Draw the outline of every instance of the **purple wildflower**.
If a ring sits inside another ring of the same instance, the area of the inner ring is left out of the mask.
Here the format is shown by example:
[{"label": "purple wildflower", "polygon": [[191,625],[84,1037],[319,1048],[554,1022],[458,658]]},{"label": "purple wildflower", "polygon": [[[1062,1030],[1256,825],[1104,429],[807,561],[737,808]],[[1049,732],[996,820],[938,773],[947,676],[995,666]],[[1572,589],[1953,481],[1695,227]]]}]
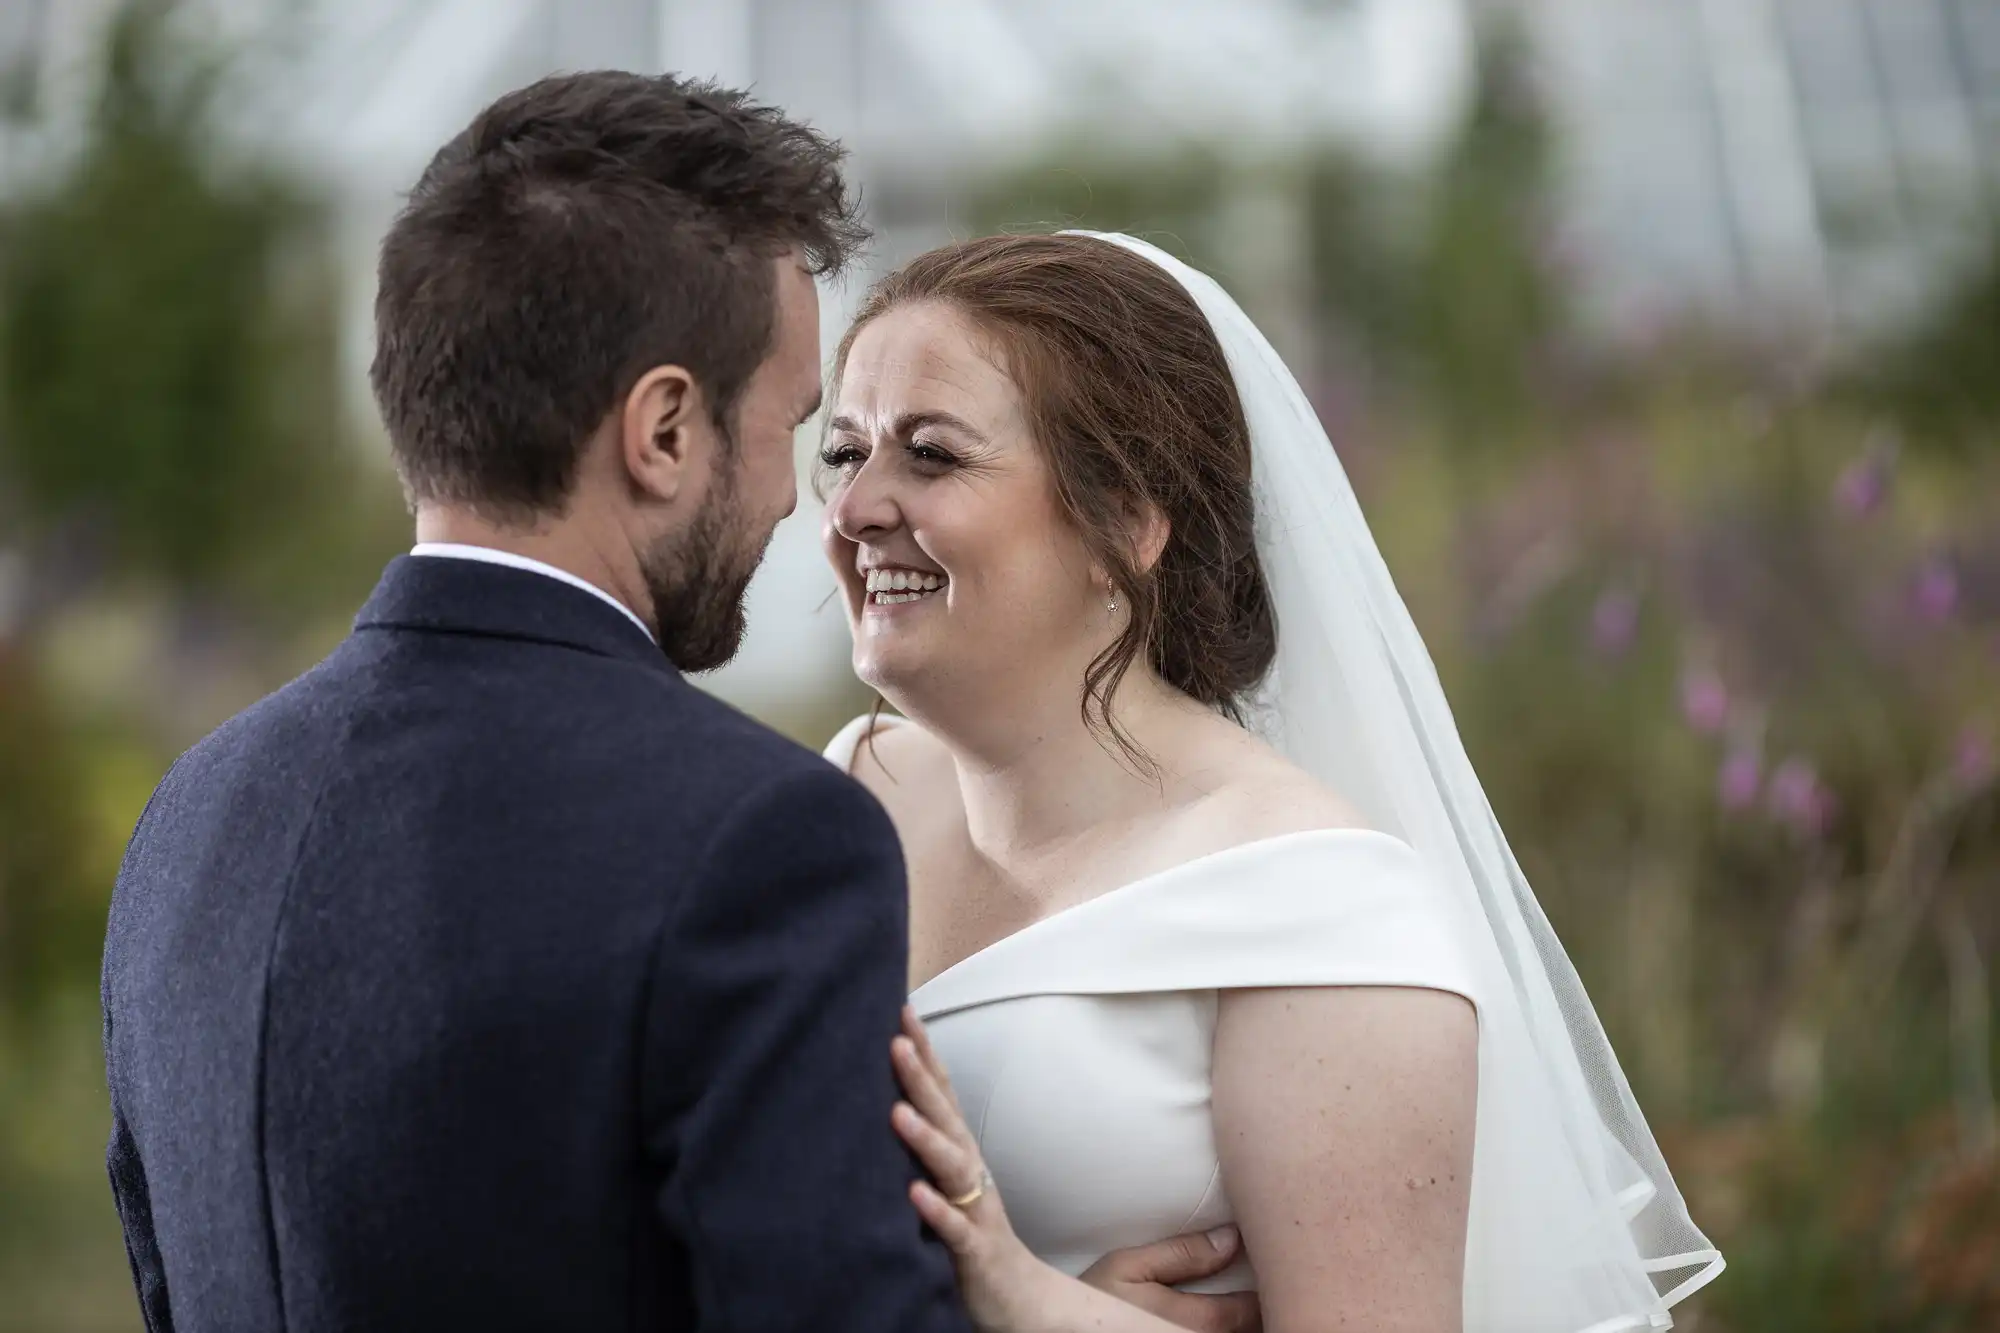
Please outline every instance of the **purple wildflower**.
[{"label": "purple wildflower", "polygon": [[1718,776],[1718,799],[1725,809],[1735,811],[1747,808],[1757,800],[1762,781],[1761,757],[1754,749],[1734,750],[1723,759]]},{"label": "purple wildflower", "polygon": [[1729,715],[1730,697],[1724,684],[1714,672],[1704,669],[1684,673],[1681,681],[1680,698],[1682,713],[1689,726],[1701,734],[1712,735],[1720,732]]},{"label": "purple wildflower", "polygon": [[1832,793],[1823,785],[1811,764],[1802,758],[1792,757],[1784,761],[1772,774],[1767,797],[1769,808],[1775,818],[1802,834],[1822,834],[1831,824],[1836,804]]},{"label": "purple wildflower", "polygon": [[1912,600],[1918,613],[1926,619],[1941,622],[1951,617],[1958,605],[1959,588],[1956,570],[1946,557],[1934,556],[1923,563],[1916,574],[1912,589]]},{"label": "purple wildflower", "polygon": [[1609,658],[1623,657],[1632,647],[1637,637],[1639,606],[1638,597],[1628,589],[1612,588],[1601,593],[1592,611],[1590,639],[1593,649],[1602,656]]},{"label": "purple wildflower", "polygon": [[1852,517],[1864,517],[1876,512],[1886,498],[1890,486],[1887,468],[1876,458],[1864,457],[1853,462],[1840,474],[1835,487],[1835,498],[1837,506]]},{"label": "purple wildflower", "polygon": [[1899,447],[1894,432],[1879,429],[1871,437],[1863,453],[1845,468],[1836,482],[1834,496],[1837,507],[1851,516],[1864,517],[1878,511],[1888,497]]}]

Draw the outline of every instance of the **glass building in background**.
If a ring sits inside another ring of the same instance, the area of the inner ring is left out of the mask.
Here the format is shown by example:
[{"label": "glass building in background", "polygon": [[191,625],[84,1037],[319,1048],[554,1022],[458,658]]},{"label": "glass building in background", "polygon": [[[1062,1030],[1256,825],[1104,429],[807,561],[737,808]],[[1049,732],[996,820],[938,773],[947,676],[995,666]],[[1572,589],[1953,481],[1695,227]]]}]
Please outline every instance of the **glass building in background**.
[{"label": "glass building in background", "polygon": [[1567,242],[1584,268],[1591,307],[1613,330],[1692,310],[1727,324],[1829,335],[1833,344],[1894,328],[1955,274],[2000,207],[2000,3],[1995,0],[1503,0],[1528,23],[1569,152],[1562,193]]},{"label": "glass building in background", "polygon": [[[754,90],[845,140],[880,236],[870,262],[882,268],[952,234],[955,191],[970,173],[1006,165],[1066,128],[1141,154],[1189,137],[1243,146],[1246,158],[1333,136],[1383,165],[1420,161],[1449,132],[1469,86],[1473,32],[1488,18],[1521,23],[1561,147],[1552,243],[1574,274],[1577,303],[1599,335],[1618,341],[1691,316],[1819,353],[1897,325],[1954,275],[2000,201],[2000,0],[182,0],[186,19],[271,56],[237,93],[227,131],[273,146],[332,193],[349,283],[346,351],[358,421],[373,421],[365,383],[375,246],[402,196],[434,149],[497,93],[555,70],[609,66],[706,74]],[[0,23],[0,190],[53,159],[88,107],[95,34],[120,0],[4,0]],[[717,690],[766,715],[798,691],[841,676],[847,636],[818,552],[817,515],[809,502],[780,531],[753,593],[751,636],[739,661],[712,681]],[[827,303],[829,343],[868,273]],[[1281,311],[1265,311],[1275,342],[1286,345]],[[1246,243],[1264,269],[1284,263]]]}]

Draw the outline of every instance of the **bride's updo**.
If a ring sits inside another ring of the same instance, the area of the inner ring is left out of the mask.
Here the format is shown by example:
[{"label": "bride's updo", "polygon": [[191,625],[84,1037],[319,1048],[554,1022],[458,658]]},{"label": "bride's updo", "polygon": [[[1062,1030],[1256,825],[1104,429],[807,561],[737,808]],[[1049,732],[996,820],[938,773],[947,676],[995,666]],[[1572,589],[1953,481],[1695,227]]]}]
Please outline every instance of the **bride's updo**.
[{"label": "bride's updo", "polygon": [[[1085,677],[1085,717],[1108,722],[1104,707],[1128,668],[1142,653],[1165,682],[1240,721],[1239,702],[1268,672],[1277,648],[1274,616],[1254,541],[1250,443],[1244,413],[1221,347],[1197,304],[1171,275],[1140,255],[1106,241],[1080,236],[991,236],[932,249],[884,278],[872,289],[837,349],[833,380],[840,382],[851,347],[863,326],[894,308],[920,302],[948,304],[984,335],[1021,396],[1030,433],[1045,456],[1061,506],[1131,612],[1127,631],[1092,663]],[[1171,526],[1164,550],[1150,572],[1138,568],[1127,536],[1134,505],[1153,505]]]}]

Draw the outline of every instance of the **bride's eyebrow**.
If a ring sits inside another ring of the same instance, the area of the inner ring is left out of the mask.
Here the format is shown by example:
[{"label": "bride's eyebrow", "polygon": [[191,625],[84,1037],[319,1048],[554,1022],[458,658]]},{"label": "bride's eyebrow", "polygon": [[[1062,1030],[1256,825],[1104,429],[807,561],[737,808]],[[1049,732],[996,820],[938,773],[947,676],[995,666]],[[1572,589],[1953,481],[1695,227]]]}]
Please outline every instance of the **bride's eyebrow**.
[{"label": "bride's eyebrow", "polygon": [[[906,438],[926,426],[942,426],[961,433],[982,446],[988,443],[986,436],[963,419],[951,413],[940,410],[925,410],[901,414],[892,421],[890,432],[895,437]],[[865,436],[866,433],[854,418],[843,414],[834,416],[829,423],[829,431]]]}]

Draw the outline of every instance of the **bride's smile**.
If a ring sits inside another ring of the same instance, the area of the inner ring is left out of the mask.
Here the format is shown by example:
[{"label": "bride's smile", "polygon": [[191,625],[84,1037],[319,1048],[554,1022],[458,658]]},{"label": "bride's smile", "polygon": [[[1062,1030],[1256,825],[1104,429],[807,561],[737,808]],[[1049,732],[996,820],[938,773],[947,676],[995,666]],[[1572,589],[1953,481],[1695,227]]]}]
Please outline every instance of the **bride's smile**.
[{"label": "bride's smile", "polygon": [[944,590],[949,580],[945,575],[915,570],[876,567],[865,570],[864,575],[867,596],[865,607],[882,608],[919,601]]}]

